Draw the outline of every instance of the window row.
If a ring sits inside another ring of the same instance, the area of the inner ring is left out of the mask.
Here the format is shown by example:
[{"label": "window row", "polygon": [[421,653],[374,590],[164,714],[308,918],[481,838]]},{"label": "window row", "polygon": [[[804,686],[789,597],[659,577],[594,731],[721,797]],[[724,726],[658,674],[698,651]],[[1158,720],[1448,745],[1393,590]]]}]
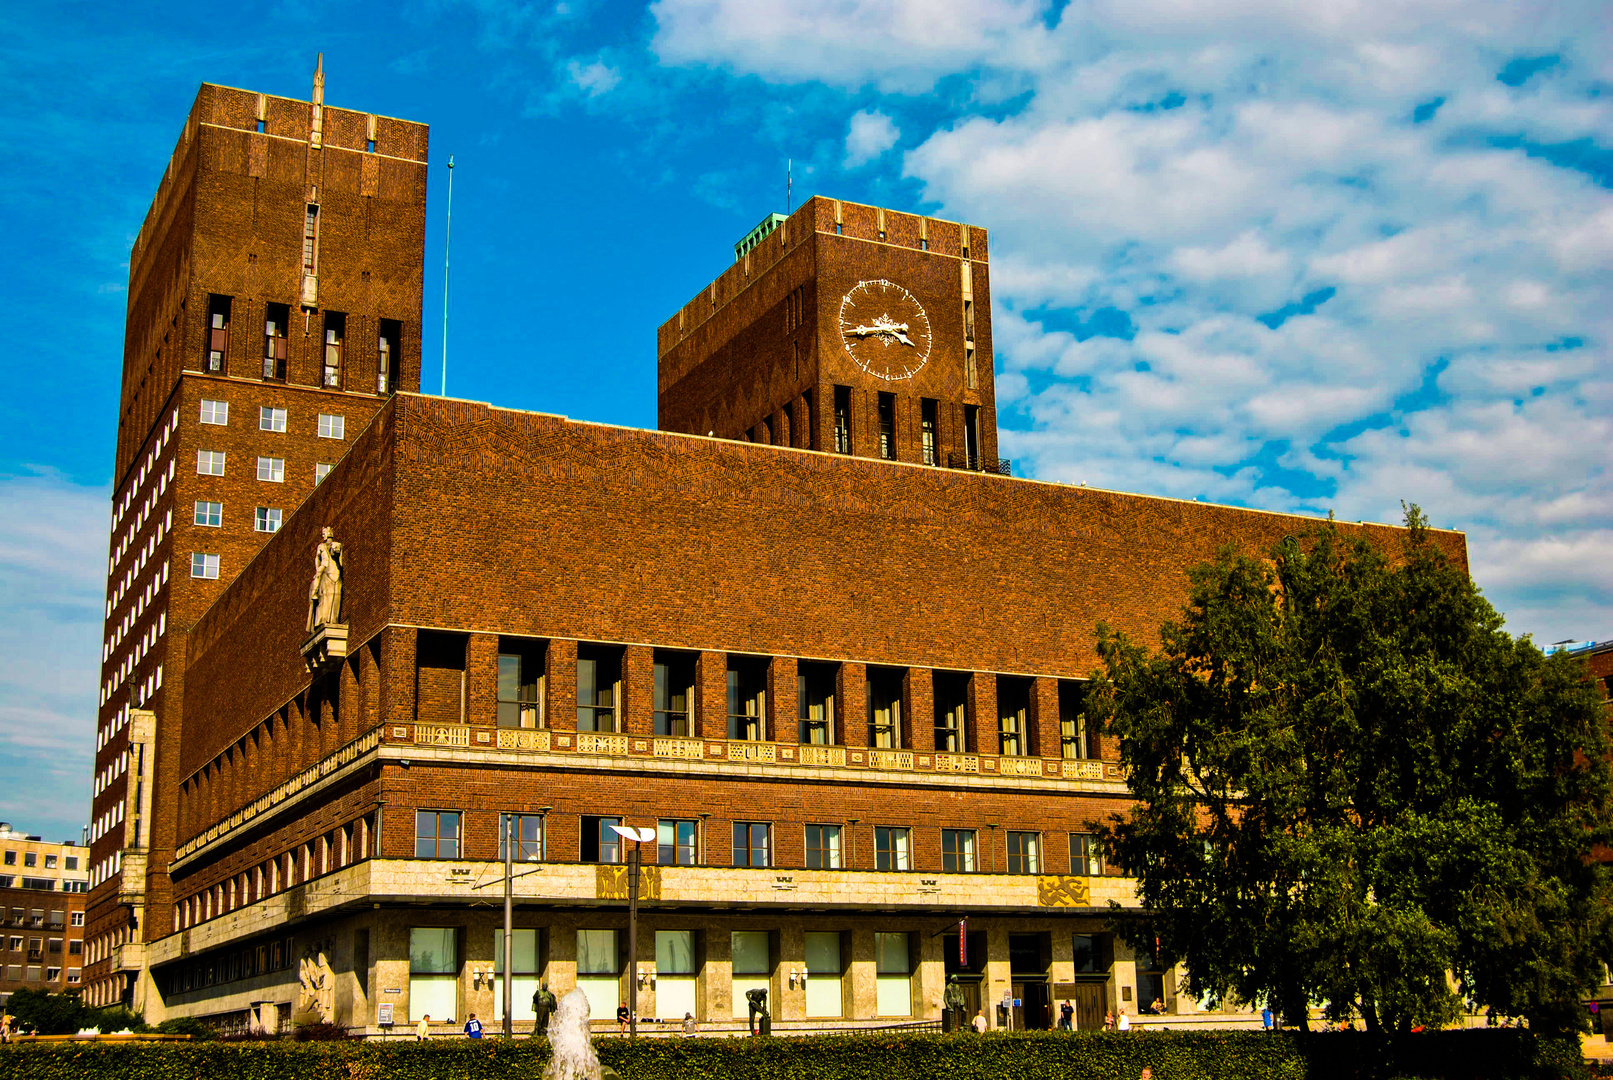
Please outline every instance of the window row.
[{"label": "window row", "polygon": [[[256,458],[256,478],[261,481],[279,483],[285,482],[286,459],[261,455]],[[224,476],[226,467],[226,451],[199,450],[197,456],[197,471],[199,475],[212,476]],[[333,467],[327,463],[315,463],[315,484],[321,482]]]},{"label": "window row", "polygon": [[[1096,732],[1088,729],[1082,682],[1057,680],[1058,745],[1038,745],[1033,678],[938,670],[932,672],[929,716],[914,717],[908,669],[868,666],[864,680],[866,746],[907,750],[915,747],[913,725],[923,722],[933,726],[931,748],[939,752],[966,753],[978,750],[973,679],[992,679],[998,754],[1082,759],[1098,757]],[[795,716],[786,719],[769,699],[771,657],[727,654],[725,677],[726,737],[733,740],[777,741],[780,726],[793,720],[795,740],[804,745],[845,745],[846,735],[837,700],[845,690],[841,664],[801,660],[795,664]],[[501,637],[497,671],[497,724],[509,728],[546,728],[546,655],[545,642]],[[576,727],[580,732],[624,732],[622,711],[625,651],[622,647],[582,643],[576,649]],[[651,660],[653,735],[670,737],[697,737],[697,654],[657,648]],[[463,635],[425,634],[421,638],[420,664],[463,669],[465,652]]]},{"label": "window row", "polygon": [[[36,851],[23,851],[20,853],[22,860],[21,866],[31,868],[40,865],[39,860],[43,857],[43,866],[47,869],[57,869],[59,860],[63,869],[77,870],[79,861],[77,856],[60,856],[54,853],[40,853]],[[10,866],[18,865],[19,852],[14,849],[6,849],[3,853],[3,865]]]},{"label": "window row", "polygon": [[[345,371],[352,361],[347,314],[328,310],[321,315],[319,384],[328,389],[364,389],[349,377]],[[270,303],[264,306],[259,368],[254,372],[266,381],[283,382],[287,379],[292,311],[289,305]],[[209,373],[224,374],[229,363],[235,303],[233,297],[214,294],[209,299],[203,365]],[[379,319],[372,343],[376,394],[386,394],[396,390],[403,324],[397,320]],[[305,273],[314,274],[317,260],[317,205],[309,204],[305,242]]]},{"label": "window row", "polygon": [[[200,403],[200,423],[206,425],[227,426],[229,421],[229,401],[203,398]],[[258,412],[258,430],[284,434],[287,430],[288,409],[260,405]],[[345,417],[340,414],[318,413],[316,428],[318,437],[339,440],[345,438]]]},{"label": "window row", "polygon": [[[217,528],[222,527],[224,504],[219,501],[197,500],[194,505],[193,524],[197,526]],[[281,508],[260,506],[255,508],[254,521],[254,531],[272,533],[278,531],[282,521],[282,512]]]},{"label": "window row", "polygon": [[373,815],[348,823],[215,884],[176,903],[174,907],[175,924],[182,929],[258,901],[370,857],[375,834]]},{"label": "window row", "polygon": [[[940,868],[943,872],[968,873],[999,870],[1012,874],[1066,873],[1081,876],[1101,876],[1106,872],[1094,833],[1068,833],[1068,870],[1046,865],[1042,832],[1009,830],[1003,834],[1000,849],[985,850],[978,829],[944,828],[940,830]],[[913,848],[914,830],[906,826],[874,826],[872,852],[866,857],[848,849],[848,830],[840,823],[808,823],[803,826],[803,869],[870,868],[881,871],[904,871],[917,869]],[[706,865],[703,848],[710,821],[691,819],[659,819],[656,828],[656,842],[644,852],[646,860],[665,866]],[[465,859],[462,811],[420,810],[416,813],[414,856],[418,859]],[[628,848],[617,829],[623,825],[622,817],[586,815],[580,817],[579,862],[617,864],[627,861]],[[780,866],[774,849],[775,824],[764,821],[731,821],[730,866],[769,868]],[[545,861],[546,818],[536,814],[499,814],[497,860],[505,860],[505,836],[515,836],[517,846],[512,856],[515,861]]]}]

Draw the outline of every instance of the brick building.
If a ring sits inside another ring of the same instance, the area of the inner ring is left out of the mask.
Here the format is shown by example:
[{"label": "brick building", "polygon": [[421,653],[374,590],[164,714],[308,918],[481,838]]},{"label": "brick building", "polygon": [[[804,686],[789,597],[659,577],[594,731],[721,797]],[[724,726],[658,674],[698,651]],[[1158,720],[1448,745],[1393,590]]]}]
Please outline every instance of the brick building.
[{"label": "brick building", "polygon": [[16,832],[9,823],[0,822],[0,1012],[13,992],[24,989],[60,992],[81,986],[88,850],[79,844],[45,842],[41,836]]},{"label": "brick building", "polygon": [[[94,850],[100,869],[90,935],[113,934],[94,977],[154,1018],[185,1014],[268,1028],[319,1018],[362,1029],[500,1015],[502,833],[516,836],[515,1017],[527,1020],[534,986],[583,987],[600,1019],[638,987],[643,1017],[734,1026],[750,989],[765,988],[780,1029],[934,1020],[950,973],[974,1006],[1015,999],[1014,1024],[1046,1024],[1054,998],[1074,998],[1085,1026],[1113,1008],[1191,1016],[1169,973],[1108,934],[1109,902],[1136,905],[1128,879],[1102,866],[1090,847],[1091,821],[1128,804],[1112,748],[1085,728],[1082,700],[1098,620],[1149,640],[1186,594],[1185,568],[1230,541],[1261,547],[1311,524],[1289,516],[1014,479],[997,458],[985,230],[818,198],[745,238],[735,263],[660,329],[660,431],[628,429],[417,394],[424,129],[370,124],[408,146],[366,147],[364,115],[278,101],[285,176],[272,200],[251,183],[254,95],[204,86],[177,158],[206,203],[219,235],[247,228],[240,201],[298,222],[316,202],[306,174],[325,156],[318,222],[376,222],[379,240],[319,253],[318,295],[310,293],[294,228],[200,257],[201,205],[170,248],[195,281],[169,322],[180,347],[151,431],[119,437],[132,468],[168,477],[165,494],[117,496],[131,507],[224,503],[225,529],[301,470],[277,532],[225,534],[189,519],[146,547],[171,574],[163,678],[112,689],[102,738],[144,748],[111,842]],[[220,296],[255,329],[265,303],[285,304],[316,335],[335,306],[369,357],[363,385],[323,386],[318,336],[284,383],[265,379],[256,350],[212,373],[209,321]],[[623,851],[611,824],[651,828],[635,971],[628,964]],[[228,436],[227,462],[286,444],[285,480],[191,474]],[[309,609],[316,564],[341,564],[341,601],[323,621]],[[396,254],[386,286],[337,295],[328,282],[356,283],[382,241]],[[308,427],[316,414],[346,416],[339,447]],[[385,152],[392,182],[363,189],[366,164]],[[401,358],[399,374],[376,393],[376,352]],[[244,259],[277,260],[273,277],[242,278]],[[287,432],[253,425],[263,410],[284,407]],[[149,302],[131,288],[131,343]],[[353,185],[338,199],[331,160]],[[1439,537],[1465,563],[1461,535]]]}]

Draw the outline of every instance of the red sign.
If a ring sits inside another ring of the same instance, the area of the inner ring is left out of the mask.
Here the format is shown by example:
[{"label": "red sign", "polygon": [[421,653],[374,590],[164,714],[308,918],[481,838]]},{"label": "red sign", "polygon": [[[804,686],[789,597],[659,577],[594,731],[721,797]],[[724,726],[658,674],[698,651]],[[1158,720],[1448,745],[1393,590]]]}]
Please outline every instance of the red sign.
[{"label": "red sign", "polygon": [[966,917],[959,923],[959,961],[960,967],[967,969],[968,965],[967,932],[967,919]]}]

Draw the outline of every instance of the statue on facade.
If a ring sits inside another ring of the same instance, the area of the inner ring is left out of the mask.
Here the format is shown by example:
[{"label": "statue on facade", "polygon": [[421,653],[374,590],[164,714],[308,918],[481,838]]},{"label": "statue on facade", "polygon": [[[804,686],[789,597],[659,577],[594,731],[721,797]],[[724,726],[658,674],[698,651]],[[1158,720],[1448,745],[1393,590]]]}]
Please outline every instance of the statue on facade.
[{"label": "statue on facade", "polygon": [[330,1023],[334,1021],[334,976],[326,949],[323,945],[314,945],[304,954],[299,963],[299,983],[295,1019],[302,1023]]},{"label": "statue on facade", "polygon": [[322,529],[322,539],[315,552],[315,573],[309,595],[309,611],[307,630],[310,634],[327,625],[340,623],[342,612],[343,574],[343,548],[341,543],[332,539],[332,530],[327,526]]},{"label": "statue on facade", "polygon": [[[770,1016],[767,1006],[767,989],[758,988],[745,991],[749,1010],[748,1026],[751,1034],[769,1035],[771,1030]],[[760,1017],[760,1024],[758,1028],[758,1017]]]},{"label": "statue on facade", "polygon": [[535,1016],[534,1035],[541,1033],[547,1033],[549,1019],[557,1007],[557,998],[547,987],[547,983],[542,983],[534,993],[532,1000]]},{"label": "statue on facade", "polygon": [[943,1029],[949,1031],[961,1028],[964,1022],[963,1014],[967,1006],[965,993],[956,975],[950,975],[948,980],[943,999],[946,1021]]}]

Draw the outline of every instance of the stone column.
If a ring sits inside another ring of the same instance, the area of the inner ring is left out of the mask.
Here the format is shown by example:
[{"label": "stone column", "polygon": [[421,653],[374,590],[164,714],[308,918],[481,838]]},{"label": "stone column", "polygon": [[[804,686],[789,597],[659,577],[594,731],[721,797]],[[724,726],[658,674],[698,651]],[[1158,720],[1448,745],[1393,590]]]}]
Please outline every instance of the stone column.
[{"label": "stone column", "polygon": [[1027,727],[1031,728],[1029,753],[1043,758],[1062,758],[1062,741],[1059,711],[1058,680],[1050,677],[1035,677],[1030,696],[1030,707]]},{"label": "stone column", "polygon": [[990,1025],[994,1029],[1002,1026],[999,1021],[997,1007],[1003,998],[1005,991],[1012,991],[1011,963],[1007,928],[994,927],[986,931],[987,947],[986,978],[981,985],[982,1005]]},{"label": "stone column", "polygon": [[545,712],[548,726],[555,731],[576,731],[577,661],[577,642],[570,639],[553,639],[548,646],[545,684],[547,697]]},{"label": "stone column", "polygon": [[969,681],[969,719],[973,729],[969,737],[969,743],[980,755],[997,755],[1000,751],[995,675],[984,672],[973,672]]},{"label": "stone column", "polygon": [[650,646],[633,645],[625,647],[623,666],[623,713],[621,730],[626,734],[644,736],[654,735],[654,691],[653,650]]},{"label": "stone column", "polygon": [[847,1019],[872,1019],[878,1016],[877,999],[877,971],[874,934],[871,928],[859,926],[842,937],[850,939],[849,962],[846,966],[848,1012]]}]

